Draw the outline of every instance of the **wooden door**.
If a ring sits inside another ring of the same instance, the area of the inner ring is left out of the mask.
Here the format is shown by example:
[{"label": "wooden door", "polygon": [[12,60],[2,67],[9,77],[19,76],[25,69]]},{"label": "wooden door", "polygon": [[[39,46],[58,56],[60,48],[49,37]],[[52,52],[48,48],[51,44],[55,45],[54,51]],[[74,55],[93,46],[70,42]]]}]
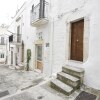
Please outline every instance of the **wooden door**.
[{"label": "wooden door", "polygon": [[42,61],[42,54],[43,56],[42,51],[42,45],[36,45],[36,55],[37,53],[36,61],[37,69],[41,70],[42,73],[43,69],[43,61],[42,63],[43,59]]},{"label": "wooden door", "polygon": [[71,24],[71,55],[70,56],[71,60],[82,61],[83,61],[83,44],[84,30],[84,19],[81,20],[76,22],[75,22]]},{"label": "wooden door", "polygon": [[22,62],[24,62],[24,42],[22,42]]}]

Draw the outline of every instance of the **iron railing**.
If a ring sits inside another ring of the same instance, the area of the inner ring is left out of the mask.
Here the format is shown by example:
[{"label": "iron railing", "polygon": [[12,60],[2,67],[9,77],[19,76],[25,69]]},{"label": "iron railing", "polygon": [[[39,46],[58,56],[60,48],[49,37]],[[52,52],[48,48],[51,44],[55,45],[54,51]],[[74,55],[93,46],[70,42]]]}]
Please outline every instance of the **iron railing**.
[{"label": "iron railing", "polygon": [[9,37],[9,42],[12,43],[21,43],[21,34],[16,34],[18,35],[14,34],[13,35]]},{"label": "iron railing", "polygon": [[44,18],[48,18],[48,2],[45,1],[43,6],[43,10],[42,8],[41,10],[40,3],[36,5],[33,9],[35,10],[31,11],[31,22],[34,22],[40,19]]}]

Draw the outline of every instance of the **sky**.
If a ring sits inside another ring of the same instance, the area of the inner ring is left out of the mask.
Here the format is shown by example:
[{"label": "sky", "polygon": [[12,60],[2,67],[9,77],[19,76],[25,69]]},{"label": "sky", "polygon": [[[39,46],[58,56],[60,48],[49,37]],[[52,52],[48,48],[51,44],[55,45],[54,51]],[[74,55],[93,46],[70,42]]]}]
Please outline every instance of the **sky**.
[{"label": "sky", "polygon": [[25,1],[28,1],[26,0],[0,0],[0,25],[3,24],[9,25],[11,22],[12,17],[14,17],[14,16],[18,7],[19,9]]}]

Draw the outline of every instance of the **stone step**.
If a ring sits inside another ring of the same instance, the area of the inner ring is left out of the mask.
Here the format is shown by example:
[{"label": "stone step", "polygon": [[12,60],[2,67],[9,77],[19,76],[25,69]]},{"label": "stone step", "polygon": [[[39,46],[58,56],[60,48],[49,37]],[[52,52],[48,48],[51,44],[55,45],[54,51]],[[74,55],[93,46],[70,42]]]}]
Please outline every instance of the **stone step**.
[{"label": "stone step", "polygon": [[66,84],[70,85],[71,87],[76,88],[80,86],[80,80],[77,78],[73,76],[63,72],[61,72],[57,74],[57,79],[58,79]]},{"label": "stone step", "polygon": [[64,93],[66,95],[70,95],[73,91],[74,89],[68,85],[64,83],[57,79],[55,79],[51,81],[51,87],[56,90],[60,92],[60,93]]},{"label": "stone step", "polygon": [[67,65],[62,67],[62,71],[73,76],[75,76],[79,78],[82,78],[84,75],[84,69],[76,67],[72,67],[72,66]]}]

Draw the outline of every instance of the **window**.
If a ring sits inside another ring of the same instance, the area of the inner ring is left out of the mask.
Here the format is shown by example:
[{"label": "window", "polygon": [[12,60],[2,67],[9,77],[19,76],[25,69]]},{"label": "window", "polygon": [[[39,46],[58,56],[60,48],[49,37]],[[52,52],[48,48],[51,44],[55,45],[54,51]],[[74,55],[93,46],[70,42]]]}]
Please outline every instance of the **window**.
[{"label": "window", "polygon": [[17,49],[18,51],[19,54],[19,48]]},{"label": "window", "polygon": [[4,37],[1,37],[1,44],[4,44]]},{"label": "window", "polygon": [[38,45],[37,48],[37,60],[42,61],[42,45]]},{"label": "window", "polygon": [[20,30],[20,26],[18,26],[17,29],[17,42],[21,42],[21,37]]},{"label": "window", "polygon": [[9,42],[13,42],[13,35],[12,35],[10,36],[9,37]]},{"label": "window", "polygon": [[17,34],[20,34],[20,26],[18,26],[17,29]]},{"label": "window", "polygon": [[4,58],[4,53],[1,53],[0,56],[0,58]]},{"label": "window", "polygon": [[4,54],[2,54],[2,58],[4,58]]}]

